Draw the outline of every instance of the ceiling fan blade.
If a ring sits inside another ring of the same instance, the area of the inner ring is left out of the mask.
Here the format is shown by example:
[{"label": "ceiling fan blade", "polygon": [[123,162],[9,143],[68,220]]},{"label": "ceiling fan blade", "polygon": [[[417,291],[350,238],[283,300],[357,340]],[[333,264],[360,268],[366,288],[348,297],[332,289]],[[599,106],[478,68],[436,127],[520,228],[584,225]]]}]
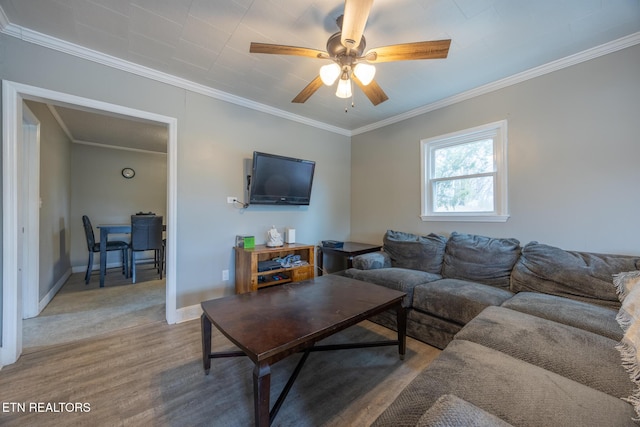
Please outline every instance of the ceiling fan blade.
[{"label": "ceiling fan blade", "polygon": [[292,101],[292,103],[303,103],[319,89],[323,84],[322,79],[318,76],[308,84]]},{"label": "ceiling fan blade", "polygon": [[375,106],[389,99],[387,95],[377,83],[375,80],[371,81],[367,86],[363,85],[361,81],[353,74],[353,80],[360,88],[371,102]]},{"label": "ceiling fan blade", "polygon": [[373,63],[389,62],[407,60],[430,59],[447,58],[449,49],[451,42],[450,38],[447,40],[427,41],[393,45],[384,47],[374,48],[366,54],[367,61]]},{"label": "ceiling fan blade", "polygon": [[344,15],[342,24],[341,41],[342,45],[349,49],[356,49],[360,43],[364,30],[373,2],[373,0],[345,0]]},{"label": "ceiling fan blade", "polygon": [[250,53],[276,54],[308,57],[315,58],[321,58],[325,59],[329,57],[326,52],[314,49],[283,45],[252,42],[250,46]]}]

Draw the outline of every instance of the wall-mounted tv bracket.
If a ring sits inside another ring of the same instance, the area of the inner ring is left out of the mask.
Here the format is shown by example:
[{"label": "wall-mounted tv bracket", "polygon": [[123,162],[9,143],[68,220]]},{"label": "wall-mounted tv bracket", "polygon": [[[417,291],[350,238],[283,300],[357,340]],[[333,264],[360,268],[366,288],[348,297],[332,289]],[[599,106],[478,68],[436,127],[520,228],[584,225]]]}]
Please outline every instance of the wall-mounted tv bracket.
[{"label": "wall-mounted tv bracket", "polygon": [[[250,203],[242,202],[239,200],[235,199],[233,203],[241,205],[241,208],[244,209],[248,208]],[[251,178],[251,175],[247,175],[247,186],[245,194],[245,197],[249,194]]]}]

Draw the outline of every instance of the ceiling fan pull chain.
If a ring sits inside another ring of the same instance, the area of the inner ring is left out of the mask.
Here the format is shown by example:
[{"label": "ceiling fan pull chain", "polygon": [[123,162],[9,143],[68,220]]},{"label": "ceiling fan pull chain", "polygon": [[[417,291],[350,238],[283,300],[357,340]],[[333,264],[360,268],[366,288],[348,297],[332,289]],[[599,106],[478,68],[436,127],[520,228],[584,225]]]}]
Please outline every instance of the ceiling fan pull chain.
[{"label": "ceiling fan pull chain", "polygon": [[351,107],[354,108],[355,106],[355,99],[354,101],[355,95],[354,88],[353,79],[350,79],[351,88],[352,92],[351,101]]}]

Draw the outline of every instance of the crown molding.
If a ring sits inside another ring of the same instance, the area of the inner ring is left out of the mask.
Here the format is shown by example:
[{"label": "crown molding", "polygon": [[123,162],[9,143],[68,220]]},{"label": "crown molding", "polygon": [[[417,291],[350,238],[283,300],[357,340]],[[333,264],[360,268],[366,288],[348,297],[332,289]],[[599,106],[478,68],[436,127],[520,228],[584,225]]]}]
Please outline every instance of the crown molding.
[{"label": "crown molding", "polygon": [[356,129],[351,132],[353,136],[374,130],[430,112],[439,109],[520,83],[540,76],[609,54],[640,43],[640,31],[632,34],[578,53],[525,71],[503,79],[487,84],[429,104],[369,125]]},{"label": "crown molding", "polygon": [[348,130],[273,107],[165,73],[68,42],[10,23],[0,5],[0,32],[22,40],[124,71],[230,103],[341,135],[350,137],[374,130],[501,89],[556,71],[630,47],[640,43],[640,31],[584,51],[525,71],[514,75],[458,94],[353,130]]},{"label": "crown molding", "polygon": [[154,151],[150,150],[138,149],[129,147],[113,145],[81,140],[72,139],[71,142],[75,144],[89,146],[111,150],[119,150],[124,151],[158,155],[167,156],[167,152]]},{"label": "crown molding", "polygon": [[10,23],[0,6],[0,32],[15,37],[24,41],[48,48],[120,70],[144,77],[220,100],[310,126],[325,130],[334,133],[350,137],[351,133],[349,130],[298,115],[219,90],[137,64],[68,42]]},{"label": "crown molding", "polygon": [[72,134],[69,130],[65,123],[60,116],[55,106],[51,104],[47,103],[46,105],[52,115],[67,137],[72,143],[97,147],[108,149],[113,149],[136,152],[167,155],[166,151],[162,152],[149,150],[139,149],[123,146],[119,146],[110,144],[106,144],[89,141],[79,140],[75,139]]},{"label": "crown molding", "polygon": [[61,128],[69,140],[73,142],[74,138],[72,134],[69,130],[66,124],[62,119],[59,114],[55,106],[47,102],[46,106],[54,118],[54,119]]},{"label": "crown molding", "polygon": [[9,26],[10,22],[4,11],[2,7],[0,5],[0,31],[3,31],[4,33],[4,29]]}]

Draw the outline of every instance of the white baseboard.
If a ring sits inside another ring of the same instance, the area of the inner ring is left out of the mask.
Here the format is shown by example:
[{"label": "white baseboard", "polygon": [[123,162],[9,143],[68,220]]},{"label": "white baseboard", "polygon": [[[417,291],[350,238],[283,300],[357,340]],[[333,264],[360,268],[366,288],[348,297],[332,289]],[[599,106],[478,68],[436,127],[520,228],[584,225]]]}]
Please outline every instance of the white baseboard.
[{"label": "white baseboard", "polygon": [[38,314],[43,310],[54,297],[68,279],[72,273],[72,269],[66,271],[63,275],[55,284],[51,289],[39,302],[38,310]]},{"label": "white baseboard", "polygon": [[176,312],[176,323],[180,323],[200,318],[202,312],[202,307],[198,304],[194,305],[177,309]]},{"label": "white baseboard", "polygon": [[[121,260],[116,262],[107,263],[106,269],[110,269],[115,268],[122,268],[122,264]],[[82,273],[86,272],[86,265],[82,266],[76,266],[72,267],[72,273]],[[100,267],[99,263],[95,263],[92,267],[92,271],[98,271]],[[139,262],[143,262],[141,261],[148,262],[153,261],[153,258],[136,259]]]}]

